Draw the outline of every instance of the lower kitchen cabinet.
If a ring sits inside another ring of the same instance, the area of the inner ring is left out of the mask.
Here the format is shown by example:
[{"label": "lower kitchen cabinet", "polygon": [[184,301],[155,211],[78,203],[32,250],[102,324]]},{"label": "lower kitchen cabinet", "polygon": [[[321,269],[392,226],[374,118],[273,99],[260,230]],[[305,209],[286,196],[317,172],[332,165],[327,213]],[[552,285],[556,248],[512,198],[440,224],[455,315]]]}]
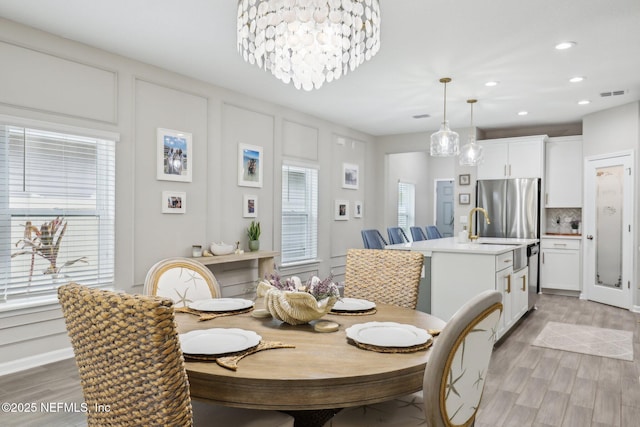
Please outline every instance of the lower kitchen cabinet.
[{"label": "lower kitchen cabinet", "polygon": [[571,291],[581,291],[581,255],[580,240],[574,239],[548,239],[542,238],[541,243],[540,280],[540,285],[542,289],[562,290]]},{"label": "lower kitchen cabinet", "polygon": [[515,272],[510,267],[496,272],[496,289],[502,293],[503,297],[503,312],[498,329],[498,338],[502,337],[528,310],[528,266]]}]

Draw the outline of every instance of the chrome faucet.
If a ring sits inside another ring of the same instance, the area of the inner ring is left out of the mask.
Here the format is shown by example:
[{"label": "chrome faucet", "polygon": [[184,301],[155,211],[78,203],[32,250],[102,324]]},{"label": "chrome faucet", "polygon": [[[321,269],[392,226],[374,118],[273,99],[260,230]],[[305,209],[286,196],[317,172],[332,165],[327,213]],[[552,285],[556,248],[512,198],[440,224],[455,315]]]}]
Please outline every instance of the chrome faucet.
[{"label": "chrome faucet", "polygon": [[474,235],[473,232],[473,226],[472,219],[474,212],[478,211],[484,214],[485,220],[486,220],[486,224],[490,224],[491,223],[487,213],[486,209],[478,207],[474,207],[476,208],[471,209],[469,213],[468,220],[469,226],[468,239],[473,242],[479,238],[479,235]]}]

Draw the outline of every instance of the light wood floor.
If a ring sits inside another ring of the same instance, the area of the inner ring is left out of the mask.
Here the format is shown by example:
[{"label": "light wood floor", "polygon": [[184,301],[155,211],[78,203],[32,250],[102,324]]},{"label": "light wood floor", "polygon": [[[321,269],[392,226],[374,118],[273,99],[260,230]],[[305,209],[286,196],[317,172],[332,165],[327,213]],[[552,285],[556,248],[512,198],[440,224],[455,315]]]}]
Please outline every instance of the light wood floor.
[{"label": "light wood floor", "polygon": [[[542,295],[538,303],[538,310],[530,312],[512,334],[497,346],[494,352],[476,427],[528,426],[597,427],[640,427],[640,315],[608,306],[567,297]],[[39,410],[34,414],[0,413],[0,426],[86,426],[86,419],[82,412],[65,411],[63,406],[59,412],[42,412],[39,404],[44,402],[50,405],[59,402],[73,402],[80,408],[83,399],[76,367],[72,359],[14,374],[0,377],[0,402],[36,402]],[[555,321],[634,331],[634,361],[630,362],[530,346],[547,321]]]}]

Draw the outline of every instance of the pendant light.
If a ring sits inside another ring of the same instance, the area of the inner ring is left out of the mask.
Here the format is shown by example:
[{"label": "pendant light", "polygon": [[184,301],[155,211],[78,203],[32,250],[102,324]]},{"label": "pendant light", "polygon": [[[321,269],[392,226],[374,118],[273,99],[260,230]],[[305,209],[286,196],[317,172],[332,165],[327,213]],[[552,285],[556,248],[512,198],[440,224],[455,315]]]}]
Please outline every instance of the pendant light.
[{"label": "pendant light", "polygon": [[473,125],[473,105],[478,101],[475,99],[470,99],[466,102],[470,104],[471,112],[471,122],[470,127],[469,142],[463,146],[460,153],[459,162],[460,166],[475,166],[479,164],[484,160],[483,155],[483,147],[476,143],[475,132]]},{"label": "pendant light", "polygon": [[431,135],[430,152],[431,156],[444,157],[455,156],[459,154],[459,134],[449,128],[446,118],[446,84],[451,82],[451,78],[446,78],[441,78],[439,81],[444,84],[444,118],[439,131]]}]

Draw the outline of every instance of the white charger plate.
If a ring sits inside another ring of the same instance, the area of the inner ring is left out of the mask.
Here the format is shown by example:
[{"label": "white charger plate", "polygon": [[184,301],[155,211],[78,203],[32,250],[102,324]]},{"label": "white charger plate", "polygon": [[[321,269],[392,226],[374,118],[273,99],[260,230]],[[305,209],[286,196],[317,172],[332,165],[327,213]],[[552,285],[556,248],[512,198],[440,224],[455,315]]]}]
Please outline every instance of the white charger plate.
[{"label": "white charger plate", "polygon": [[255,346],[259,344],[261,340],[261,336],[252,331],[235,328],[214,328],[203,330],[195,330],[179,335],[179,338],[182,351],[186,354],[203,355],[213,355],[229,353],[241,351]]},{"label": "white charger plate", "polygon": [[188,307],[196,310],[208,312],[223,312],[232,311],[250,308],[254,305],[254,302],[250,300],[238,298],[213,298],[211,299],[199,300],[189,303]]},{"label": "white charger plate", "polygon": [[337,301],[332,308],[332,310],[337,311],[363,311],[372,309],[376,307],[376,305],[374,302],[362,299],[350,298],[343,298]]},{"label": "white charger plate", "polygon": [[381,347],[409,347],[424,344],[433,337],[424,330],[408,324],[402,324],[394,322],[366,322],[368,323],[356,324],[346,329],[346,336],[359,343],[373,345]]}]

